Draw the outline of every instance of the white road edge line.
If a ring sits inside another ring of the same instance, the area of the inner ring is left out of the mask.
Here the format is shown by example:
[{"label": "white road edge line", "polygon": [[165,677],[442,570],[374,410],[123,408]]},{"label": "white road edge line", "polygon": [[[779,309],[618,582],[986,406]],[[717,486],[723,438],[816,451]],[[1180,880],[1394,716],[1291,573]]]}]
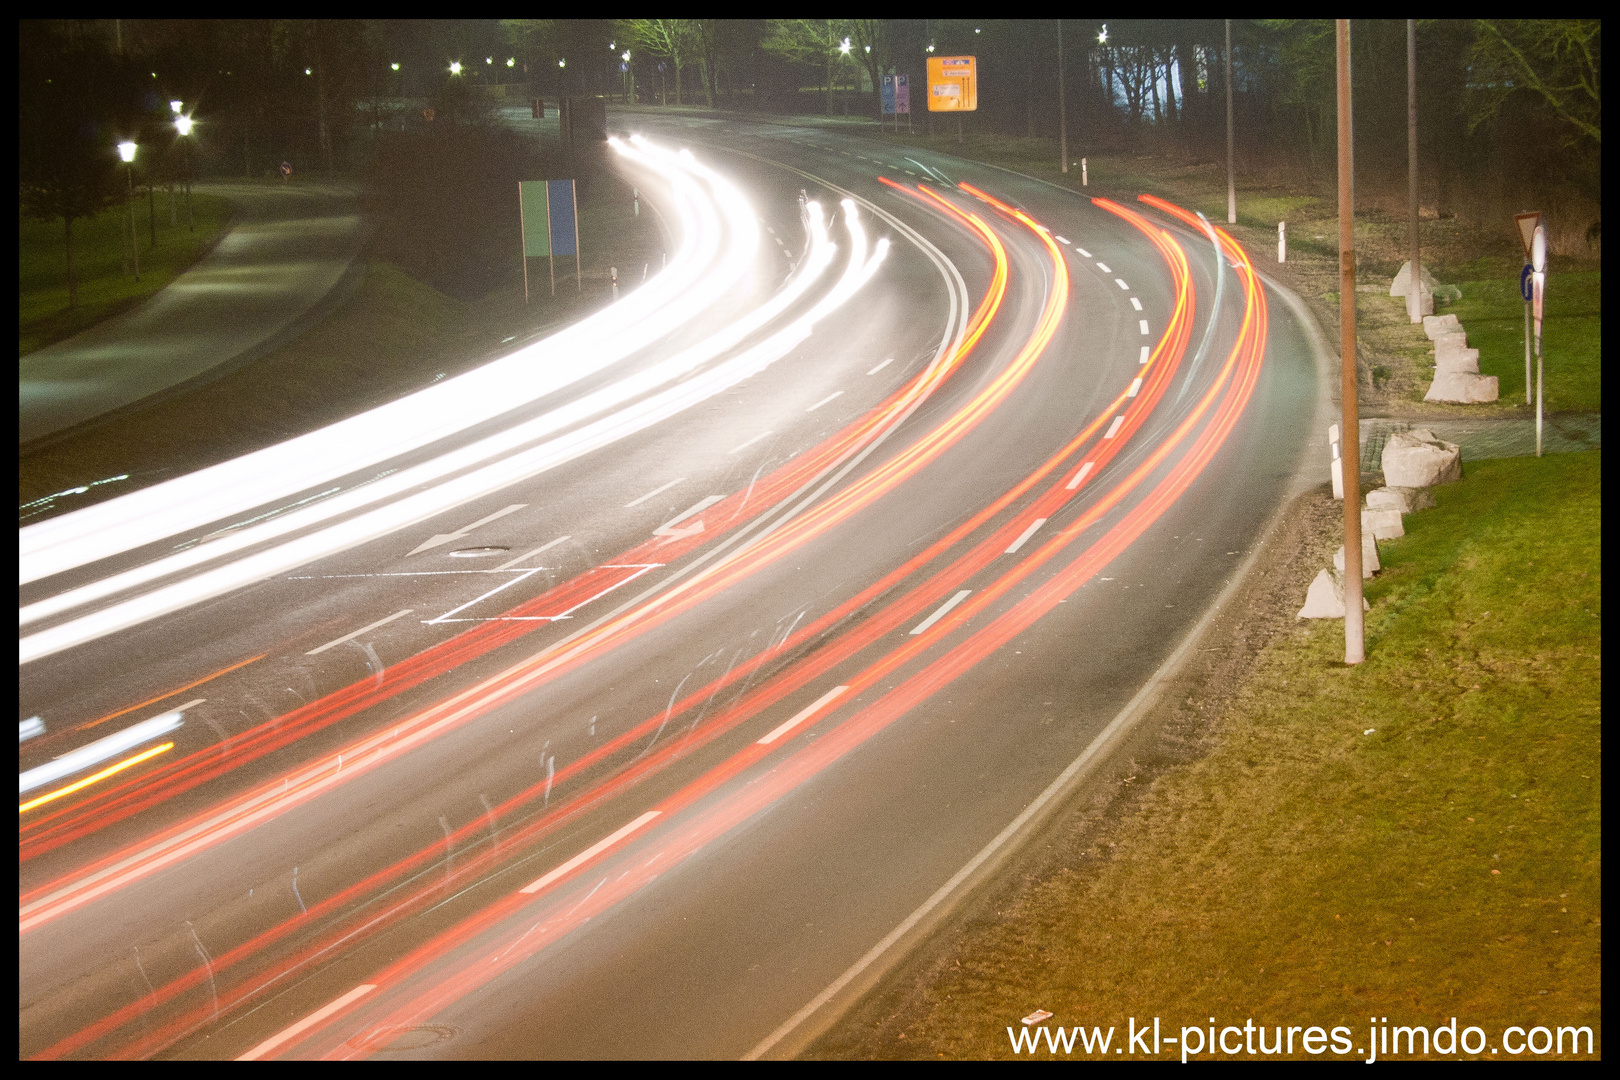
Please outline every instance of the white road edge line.
[{"label": "white road edge line", "polygon": [[769,745],[813,716],[849,689],[848,685],[839,685],[830,690],[809,706],[802,710],[757,741],[757,745]]},{"label": "white road edge line", "polygon": [[572,538],[568,535],[564,535],[550,541],[545,544],[496,567],[490,572],[497,572],[507,570],[528,559],[538,555],[555,546]]},{"label": "white road edge line", "polygon": [[652,809],[642,815],[520,890],[521,894],[533,894],[609,848],[658,817],[663,812]]},{"label": "white road edge line", "polygon": [[1088,460],[1081,467],[1073,478],[1066,485],[1066,490],[1073,490],[1077,488],[1093,467],[1094,462]]},{"label": "white road edge line", "polygon": [[411,613],[412,609],[405,609],[400,611],[331,641],[305,653],[305,655],[310,656],[316,655]]},{"label": "white road edge line", "polygon": [[743,450],[752,445],[756,442],[772,434],[772,430],[765,430],[730,450],[727,454],[735,454]]},{"label": "white road edge line", "polygon": [[922,634],[971,594],[972,590],[961,590],[935,610],[930,616],[910,631],[910,635],[914,636]]},{"label": "white road edge line", "polygon": [[1200,619],[1127,704],[1049,786],[983,848],[912,913],[819,994],[744,1055],[742,1060],[758,1060],[768,1053],[849,986],[944,903],[1069,788],[1093,761],[1108,751],[1121,733],[1130,728],[1159,696],[1163,685],[1175,674],[1217,615],[1221,614],[1250,571],[1274,531],[1274,525],[1262,531],[1262,539],[1229,577],[1225,586]]},{"label": "white road edge line", "polygon": [[671,488],[684,481],[684,476],[671,481],[662,486],[639,497],[624,505],[624,508],[632,508],[649,499]]},{"label": "white road edge line", "polygon": [[1048,519],[1044,518],[1038,518],[1005,550],[1006,555],[1016,553],[1028,540],[1031,536],[1045,524]]},{"label": "white road edge line", "polygon": [[874,375],[890,364],[895,360],[892,356],[882,361],[866,373],[869,376]]},{"label": "white road edge line", "polygon": [[376,989],[375,984],[362,984],[300,1021],[290,1026],[236,1058],[237,1062],[258,1060],[354,1001]]},{"label": "white road edge line", "polygon": [[824,405],[829,403],[838,397],[842,395],[843,391],[841,390],[832,394],[806,409],[806,413],[814,412]]}]

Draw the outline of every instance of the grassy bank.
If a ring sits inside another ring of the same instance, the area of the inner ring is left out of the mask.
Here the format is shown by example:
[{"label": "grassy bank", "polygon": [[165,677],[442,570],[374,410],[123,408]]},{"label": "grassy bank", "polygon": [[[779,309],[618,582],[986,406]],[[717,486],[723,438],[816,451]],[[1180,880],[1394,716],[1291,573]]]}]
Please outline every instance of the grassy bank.
[{"label": "grassy bank", "polygon": [[74,223],[74,256],[78,301],[76,309],[69,312],[63,223],[22,219],[19,224],[19,356],[68,337],[135,304],[163,288],[205,254],[228,223],[230,212],[227,200],[193,193],[194,233],[188,226],[183,194],[176,194],[176,224],[170,225],[169,195],[160,192],[156,199],[157,245],[152,247],[151,217],[146,198],[136,199],[136,226],[140,247],[140,282],[127,267],[130,231],[128,211],[123,205]]},{"label": "grassy bank", "polygon": [[[1007,1028],[1039,1007],[1054,1013],[1049,1025],[1115,1027],[1114,1047],[1124,1043],[1129,1018],[1181,1025],[1348,1025],[1364,1050],[1369,1015],[1396,1025],[1478,1024],[1496,1046],[1506,1025],[1591,1026],[1601,1054],[1601,662],[1600,459],[1597,452],[1476,462],[1463,483],[1438,489],[1439,507],[1406,517],[1407,537],[1380,545],[1386,569],[1369,584],[1368,661],[1354,669],[1343,666],[1341,623],[1297,623],[1273,637],[1214,725],[1208,752],[1161,772],[1126,812],[1097,828],[1083,827],[1081,809],[1053,824],[1045,845],[1064,854],[1027,880],[1012,871],[965,911],[932,954],[915,958],[811,1050],[817,1057],[1011,1057]],[[1312,546],[1331,551],[1327,512]]]},{"label": "grassy bank", "polygon": [[[1551,274],[1546,295],[1543,334],[1546,408],[1553,412],[1596,412],[1601,410],[1601,271]],[[1456,313],[1468,334],[1470,347],[1479,348],[1481,373],[1498,376],[1502,400],[1523,405],[1525,397],[1523,304],[1516,281],[1495,276],[1488,279],[1461,282],[1462,299],[1446,310]]]}]

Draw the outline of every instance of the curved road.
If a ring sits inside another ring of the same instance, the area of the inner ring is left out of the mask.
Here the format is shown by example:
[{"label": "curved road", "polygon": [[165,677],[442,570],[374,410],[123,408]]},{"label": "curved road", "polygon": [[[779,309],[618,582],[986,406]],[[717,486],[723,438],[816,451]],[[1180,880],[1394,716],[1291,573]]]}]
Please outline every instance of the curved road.
[{"label": "curved road", "polygon": [[[86,562],[62,556],[22,589],[25,609],[112,579],[130,584],[24,625],[21,708],[45,727],[21,747],[24,771],[153,717],[180,720],[115,761],[151,756],[22,814],[20,1043],[23,1056],[734,1057],[789,1048],[810,1004],[1007,826],[1106,726],[1197,620],[1288,491],[1316,404],[1315,366],[1303,334],[1231,249],[1219,270],[1211,240],[1166,208],[1106,206],[984,166],[799,127],[637,119],[656,144],[685,147],[743,191],[762,229],[747,271],[684,323],[578,381],[513,401],[461,429],[259,503],[237,491],[227,516],[134,535]],[[621,421],[600,448],[488,481],[474,465],[366,502],[364,492],[648,371],[793,289],[817,257],[800,189],[830,218],[826,271],[746,338],[625,405],[688,393],[653,423]],[[382,516],[289,569],[276,546],[370,518]],[[231,545],[241,547],[143,584],[116,576]],[[453,485],[445,509],[385,520],[387,508]],[[812,333],[765,346],[766,335],[824,303]],[[237,566],[190,601],[139,601]],[[511,384],[545,386],[543,348]],[[642,187],[668,211],[679,192],[642,173]],[[865,242],[871,280],[842,289]],[[739,350],[780,357],[723,375]],[[346,497],[354,504],[322,524],[312,515]],[[256,531],[312,516],[281,539]]]}]

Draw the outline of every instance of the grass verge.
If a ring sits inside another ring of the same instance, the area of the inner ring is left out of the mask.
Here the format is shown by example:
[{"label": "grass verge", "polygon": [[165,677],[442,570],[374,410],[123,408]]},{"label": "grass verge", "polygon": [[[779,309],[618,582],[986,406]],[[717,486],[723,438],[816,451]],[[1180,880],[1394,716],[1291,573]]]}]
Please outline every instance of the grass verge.
[{"label": "grass verge", "polygon": [[[1543,326],[1545,405],[1549,412],[1597,412],[1601,410],[1601,271],[1549,274]],[[1502,401],[1523,405],[1525,399],[1523,302],[1516,281],[1495,277],[1485,280],[1461,282],[1462,299],[1447,310],[1456,313],[1468,335],[1470,347],[1479,348],[1480,373],[1498,376]]]},{"label": "grass verge", "polygon": [[74,258],[79,297],[76,309],[69,311],[63,223],[24,219],[19,222],[19,356],[68,337],[145,299],[173,281],[210,249],[230,220],[230,206],[226,199],[192,193],[196,230],[189,230],[182,193],[175,211],[178,223],[171,226],[167,193],[157,196],[157,245],[153,248],[150,208],[143,198],[136,201],[136,228],[140,245],[140,282],[126,266],[129,238],[129,211],[121,205],[74,224]]},{"label": "grass verge", "polygon": [[[1293,623],[1270,640],[1214,724],[1206,750],[1114,801],[1130,808],[1101,824],[1076,807],[1048,828],[1039,873],[1009,874],[810,1050],[817,1057],[1010,1058],[1008,1028],[1038,1007],[1054,1012],[1050,1025],[1114,1027],[1114,1048],[1124,1043],[1128,1022],[1188,1025],[1347,1025],[1364,1052],[1370,1015],[1394,1025],[1480,1025],[1496,1047],[1506,1025],[1591,1026],[1601,1054],[1601,703],[1600,454],[1587,453],[1476,462],[1463,483],[1439,489],[1437,508],[1407,517],[1407,537],[1381,545],[1385,569],[1369,586],[1368,661],[1354,669],[1342,665],[1342,623]],[[1332,503],[1320,512],[1310,559],[1331,550]],[[1297,605],[1306,581],[1298,572],[1286,595]]]}]

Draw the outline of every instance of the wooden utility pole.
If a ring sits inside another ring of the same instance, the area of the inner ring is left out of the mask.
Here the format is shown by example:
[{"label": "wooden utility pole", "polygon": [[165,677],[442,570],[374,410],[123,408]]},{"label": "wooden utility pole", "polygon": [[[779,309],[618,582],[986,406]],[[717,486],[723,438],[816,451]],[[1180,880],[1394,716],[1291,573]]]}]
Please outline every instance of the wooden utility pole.
[{"label": "wooden utility pole", "polygon": [[1360,458],[1357,398],[1356,329],[1356,280],[1353,229],[1354,214],[1352,101],[1349,19],[1336,20],[1337,81],[1338,193],[1342,399],[1342,465],[1344,504],[1344,543],[1345,663],[1358,664],[1364,660],[1364,635],[1360,493]]},{"label": "wooden utility pole", "polygon": [[1408,66],[1408,120],[1410,275],[1407,300],[1409,318],[1412,323],[1421,323],[1423,318],[1421,265],[1420,259],[1417,123],[1417,87],[1415,33],[1415,20],[1407,20]]}]

